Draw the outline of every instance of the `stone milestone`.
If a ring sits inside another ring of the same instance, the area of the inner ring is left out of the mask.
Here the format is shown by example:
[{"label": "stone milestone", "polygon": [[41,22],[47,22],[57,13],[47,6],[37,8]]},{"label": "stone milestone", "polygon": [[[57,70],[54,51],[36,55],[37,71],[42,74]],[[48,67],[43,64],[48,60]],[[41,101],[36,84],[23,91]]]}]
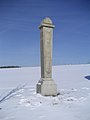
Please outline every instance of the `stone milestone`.
[{"label": "stone milestone", "polygon": [[52,45],[53,33],[53,29],[55,26],[53,24],[51,19],[47,17],[41,22],[41,23],[39,27],[40,31],[40,43],[41,59],[41,78],[38,83],[37,85],[37,89],[36,92],[42,94],[40,95],[49,96],[56,96],[57,94],[57,87],[53,79],[52,78]]}]

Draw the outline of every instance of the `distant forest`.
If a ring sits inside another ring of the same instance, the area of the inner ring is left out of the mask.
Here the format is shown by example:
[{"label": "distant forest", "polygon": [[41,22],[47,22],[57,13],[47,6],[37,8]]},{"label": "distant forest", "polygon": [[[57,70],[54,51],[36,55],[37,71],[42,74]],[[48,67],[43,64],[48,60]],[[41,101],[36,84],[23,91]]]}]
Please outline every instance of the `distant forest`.
[{"label": "distant forest", "polygon": [[0,69],[5,68],[20,68],[22,66],[0,66]]}]

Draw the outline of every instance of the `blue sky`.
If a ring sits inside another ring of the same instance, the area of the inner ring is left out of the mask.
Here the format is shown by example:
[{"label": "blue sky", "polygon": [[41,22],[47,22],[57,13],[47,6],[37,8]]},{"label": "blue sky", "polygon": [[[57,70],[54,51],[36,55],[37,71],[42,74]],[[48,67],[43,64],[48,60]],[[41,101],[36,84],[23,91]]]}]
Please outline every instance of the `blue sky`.
[{"label": "blue sky", "polygon": [[40,65],[40,31],[37,26],[39,26],[41,21],[47,16],[51,18],[55,26],[54,32],[53,49],[53,65],[66,64],[71,64],[86,63],[90,62],[90,0],[0,0],[0,66],[5,65],[11,65],[32,66],[36,66]]}]

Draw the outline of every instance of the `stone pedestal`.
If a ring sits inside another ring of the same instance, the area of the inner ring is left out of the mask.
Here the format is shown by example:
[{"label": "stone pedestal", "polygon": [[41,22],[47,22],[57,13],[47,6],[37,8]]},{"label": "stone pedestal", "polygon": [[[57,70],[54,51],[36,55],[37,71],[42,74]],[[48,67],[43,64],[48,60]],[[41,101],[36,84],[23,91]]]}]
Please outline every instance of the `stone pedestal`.
[{"label": "stone pedestal", "polygon": [[41,78],[38,83],[37,86],[37,93],[39,93],[43,95],[50,96],[48,95],[52,96],[50,95],[54,96],[57,95],[57,87],[53,79],[52,78],[52,47],[53,31],[54,25],[52,23],[51,19],[46,17],[41,23],[39,27],[40,29],[40,44],[41,50],[40,48],[41,52]]}]

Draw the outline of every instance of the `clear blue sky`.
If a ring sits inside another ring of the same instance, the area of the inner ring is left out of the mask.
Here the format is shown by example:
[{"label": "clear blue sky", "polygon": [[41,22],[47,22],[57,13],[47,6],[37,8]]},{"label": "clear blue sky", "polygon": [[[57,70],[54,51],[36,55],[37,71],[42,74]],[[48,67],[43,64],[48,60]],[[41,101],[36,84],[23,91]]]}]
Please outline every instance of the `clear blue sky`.
[{"label": "clear blue sky", "polygon": [[32,66],[36,66],[40,65],[40,31],[37,27],[41,24],[40,23],[46,16],[50,17],[55,25],[54,33],[53,48],[53,65],[64,64],[69,64],[86,63],[90,62],[90,0],[0,0],[0,66],[5,65],[11,65]]}]

